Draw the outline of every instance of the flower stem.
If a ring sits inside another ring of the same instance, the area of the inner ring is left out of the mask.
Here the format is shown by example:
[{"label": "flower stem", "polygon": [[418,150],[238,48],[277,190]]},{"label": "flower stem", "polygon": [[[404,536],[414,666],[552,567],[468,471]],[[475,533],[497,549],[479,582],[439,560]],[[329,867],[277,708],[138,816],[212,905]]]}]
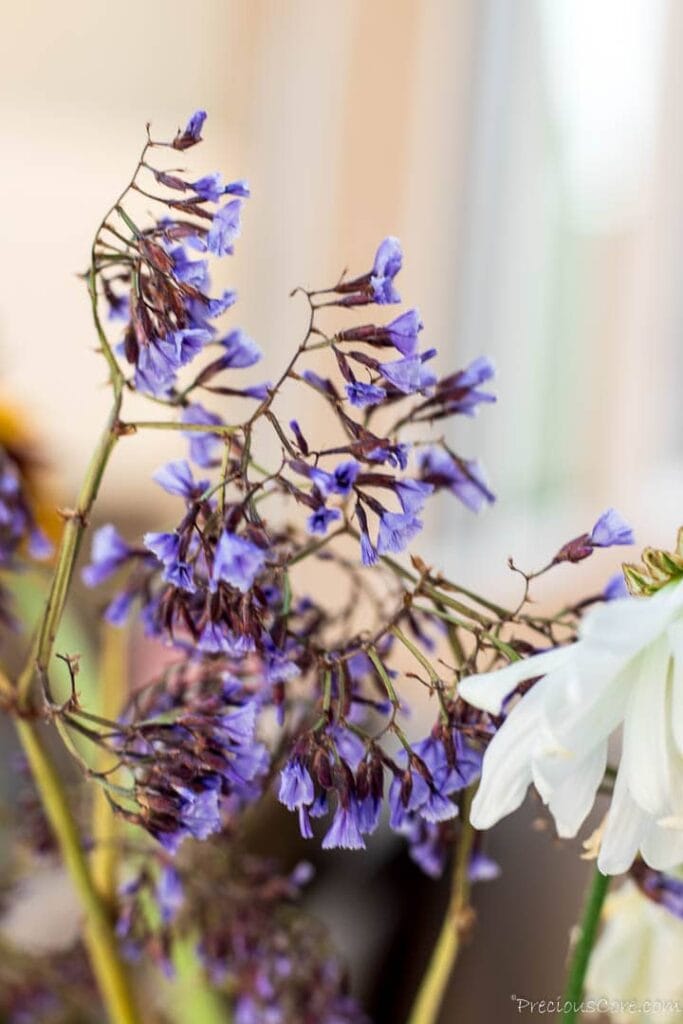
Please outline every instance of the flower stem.
[{"label": "flower stem", "polygon": [[118,437],[117,426],[122,397],[120,387],[115,385],[113,405],[105,428],[88,467],[75,509],[70,512],[60,542],[55,571],[42,618],[28,658],[17,682],[17,691],[19,702],[26,705],[35,669],[46,675],[53,645],[65,605],[76,559],[89,514],[97,495],[103,474]]},{"label": "flower stem", "polygon": [[[114,904],[116,890],[117,852],[116,837],[118,821],[112,810],[103,786],[96,786],[93,796],[92,821],[92,836],[95,845],[91,857],[91,871],[94,884],[107,905]],[[128,676],[127,667],[128,646],[126,630],[103,623],[101,633],[99,710],[104,719],[115,721],[120,713],[126,697]],[[112,757],[105,748],[99,747],[97,770],[103,772],[111,768]]]},{"label": "flower stem", "polygon": [[470,885],[468,871],[474,836],[474,831],[469,820],[469,812],[472,796],[469,790],[463,796],[461,811],[462,828],[454,859],[451,892],[441,929],[408,1019],[408,1024],[436,1024],[447,985],[460,949],[463,929],[468,917]]},{"label": "flower stem", "polygon": [[88,867],[80,836],[61,781],[34,723],[24,718],[16,718],[16,727],[48,818],[58,841],[63,858],[80,899],[86,917],[84,939],[93,969],[110,1021],[114,1024],[141,1024],[134,1005],[131,989],[121,958],[109,915],[96,889]]},{"label": "flower stem", "polygon": [[609,876],[604,875],[596,868],[594,876],[586,900],[579,928],[579,934],[573,951],[567,980],[563,1018],[566,1022],[574,1022],[580,1018],[580,1006],[583,994],[585,978],[591,955],[596,938],[602,910],[610,882]]}]

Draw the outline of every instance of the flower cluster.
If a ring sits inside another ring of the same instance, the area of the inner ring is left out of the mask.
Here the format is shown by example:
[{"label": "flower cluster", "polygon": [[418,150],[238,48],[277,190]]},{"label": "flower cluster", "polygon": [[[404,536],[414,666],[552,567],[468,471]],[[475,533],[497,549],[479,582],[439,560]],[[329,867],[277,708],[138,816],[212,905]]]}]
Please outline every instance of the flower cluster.
[{"label": "flower cluster", "polygon": [[110,798],[117,811],[130,821],[142,826],[172,855],[185,838],[205,839],[221,830],[243,807],[261,794],[269,760],[267,750],[256,738],[257,705],[250,694],[244,692],[238,681],[225,673],[189,678],[184,673],[139,695],[126,711],[118,728],[99,741],[108,746],[132,778],[132,788],[124,802]]},{"label": "flower cluster", "polygon": [[[137,959],[146,949],[166,974],[173,975],[172,956],[173,942],[187,933],[197,942],[198,958],[216,990],[234,993],[234,1020],[240,1024],[260,1024],[264,1021],[319,1024],[367,1024],[367,1019],[348,993],[348,980],[324,930],[315,920],[292,910],[313,872],[309,864],[301,863],[288,875],[281,874],[271,862],[254,858],[229,860],[207,845],[190,866],[180,867],[166,863],[153,873],[147,864],[123,886],[117,931],[129,958]],[[159,925],[153,926],[144,908],[146,899],[157,906]]]}]

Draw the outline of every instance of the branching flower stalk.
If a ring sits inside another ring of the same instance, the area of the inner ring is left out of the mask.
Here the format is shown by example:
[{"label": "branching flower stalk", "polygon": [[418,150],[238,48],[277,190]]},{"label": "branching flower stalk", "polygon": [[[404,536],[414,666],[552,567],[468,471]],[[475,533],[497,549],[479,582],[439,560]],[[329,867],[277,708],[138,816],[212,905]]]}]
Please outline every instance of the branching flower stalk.
[{"label": "branching flower stalk", "polygon": [[[444,923],[411,1017],[411,1024],[434,1024],[462,939],[472,877],[491,877],[481,870],[480,806],[490,789],[488,766],[502,739],[546,684],[526,664],[571,653],[584,612],[613,599],[606,591],[546,617],[530,606],[529,583],[557,565],[582,561],[599,548],[631,542],[630,530],[612,509],[590,531],[563,546],[540,573],[524,573],[524,594],[512,610],[446,579],[413,553],[410,568],[402,558],[422,528],[422,509],[435,493],[448,491],[474,512],[495,501],[481,465],[458,454],[435,426],[491,403],[492,365],[485,357],[445,376],[431,370],[436,350],[419,348],[423,322],[414,308],[385,323],[327,323],[401,301],[395,285],[403,254],[396,238],[383,240],[368,271],[320,290],[295,289],[306,300],[306,330],[275,382],[243,385],[238,376],[260,360],[259,346],[240,328],[223,335],[216,323],[237,299],[232,290],[210,297],[209,258],[232,255],[249,186],[212,173],[192,181],[184,170],[158,164],[200,143],[205,114],[199,110],[170,143],[147,139],[132,177],[96,231],[87,279],[98,345],[109,369],[112,407],[73,510],[64,510],[65,524],[45,608],[17,685],[0,680],[0,699],[14,719],[50,822],[81,899],[88,953],[109,1018],[119,1024],[137,1022],[128,976],[128,962],[151,961],[167,974],[192,943],[208,983],[230,1000],[238,1020],[365,1022],[338,958],[291,909],[308,877],[304,868],[286,875],[246,854],[244,821],[273,786],[308,840],[326,818],[323,849],[363,850],[387,806],[390,828],[407,841],[411,858],[431,877],[440,875],[453,850],[453,888]],[[175,660],[151,682],[129,695],[121,665],[102,670],[103,700],[95,710],[82,705],[74,679],[75,661],[58,651],[71,676],[71,696],[58,703],[51,680],[58,631],[102,479],[114,449],[144,430],[181,432],[190,456],[160,468],[154,480],[180,503],[178,522],[128,542],[111,523],[93,533],[91,559],[80,571],[87,587],[117,582],[102,611],[109,630],[122,628],[135,615],[148,636],[175,652]],[[0,468],[0,557],[13,569],[26,545],[35,557],[45,552],[15,466],[6,456]],[[60,778],[43,742],[44,725],[52,725],[85,780],[97,787],[89,859]],[[299,389],[327,415],[334,433],[325,447],[315,440],[316,426],[279,416],[284,387]],[[411,737],[406,712],[420,694],[433,699],[434,722],[426,737]],[[300,566],[307,562],[331,577],[336,604],[302,590]],[[127,421],[123,406],[130,391],[152,402],[158,414]],[[162,211],[141,227],[135,197]],[[261,451],[265,435],[280,450],[273,466]],[[116,830],[105,815],[114,814],[136,829]],[[529,782],[524,764],[517,779],[520,801]],[[0,615],[11,620],[8,596],[0,591]],[[468,813],[484,760],[484,782]],[[113,890],[118,867],[124,871],[123,889]],[[199,396],[220,405],[221,412],[204,407]]]}]

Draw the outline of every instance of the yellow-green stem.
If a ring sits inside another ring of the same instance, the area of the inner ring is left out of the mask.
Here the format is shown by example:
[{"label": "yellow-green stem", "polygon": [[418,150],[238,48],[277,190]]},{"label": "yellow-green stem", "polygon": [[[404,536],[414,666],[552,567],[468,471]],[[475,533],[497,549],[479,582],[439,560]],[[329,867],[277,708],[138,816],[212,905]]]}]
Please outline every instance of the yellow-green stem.
[{"label": "yellow-green stem", "polygon": [[131,987],[122,961],[109,914],[94,884],[82,846],[82,841],[59,776],[46,750],[35,723],[23,718],[16,718],[16,727],[47,816],[56,836],[64,862],[73,882],[85,914],[84,939],[93,969],[111,1024],[142,1024],[134,1005]]},{"label": "yellow-green stem", "polygon": [[70,512],[63,531],[58,552],[55,570],[47,600],[36,638],[24,668],[17,682],[18,701],[23,704],[27,703],[35,669],[47,673],[51,652],[64,608],[80,544],[90,511],[97,495],[103,474],[118,437],[117,427],[122,398],[120,386],[115,385],[113,405],[106,425],[90,462],[75,509]]},{"label": "yellow-green stem", "polygon": [[463,929],[467,921],[469,902],[469,865],[474,835],[474,831],[469,821],[469,810],[471,802],[471,793],[467,790],[463,796],[461,811],[462,828],[454,859],[450,898],[439,934],[409,1017],[408,1024],[436,1024],[447,985],[460,949]]},{"label": "yellow-green stem", "polygon": [[[100,680],[99,700],[97,711],[104,718],[116,722],[126,697],[128,676],[127,665],[128,646],[126,630],[115,627],[105,622],[101,629]],[[91,870],[95,886],[107,904],[113,904],[116,888],[117,847],[116,842],[118,822],[101,786],[96,786],[93,797],[92,834],[95,845],[91,858]],[[111,767],[112,757],[104,748],[98,748],[98,758],[95,768],[102,773]]]}]

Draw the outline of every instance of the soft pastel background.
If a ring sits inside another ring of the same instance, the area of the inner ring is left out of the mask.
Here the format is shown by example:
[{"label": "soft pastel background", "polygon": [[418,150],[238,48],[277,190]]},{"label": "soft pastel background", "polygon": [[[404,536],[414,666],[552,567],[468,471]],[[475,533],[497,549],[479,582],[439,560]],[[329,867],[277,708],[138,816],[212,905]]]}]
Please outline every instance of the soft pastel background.
[{"label": "soft pastel background", "polygon": [[[35,0],[4,6],[0,44],[0,117],[1,133],[0,368],[3,394],[24,406],[52,464],[59,499],[70,501],[106,407],[103,364],[96,356],[82,281],[92,230],[131,171],[147,120],[167,136],[199,105],[209,110],[205,145],[186,161],[249,178],[253,190],[237,255],[227,269],[242,298],[233,318],[262,344],[272,374],[302,330],[302,309],[287,296],[294,284],[327,284],[347,265],[361,272],[384,234],[398,234],[407,254],[399,288],[406,302],[421,307],[427,341],[440,347],[443,367],[486,353],[498,364],[499,404],[452,434],[461,452],[483,458],[500,501],[478,519],[444,499],[420,550],[455,575],[495,594],[511,595],[519,585],[504,564],[508,555],[531,568],[613,503],[634,524],[639,541],[668,545],[680,521],[683,451],[681,402],[683,305],[680,284],[683,249],[683,5],[675,0],[198,0],[193,5],[172,0],[70,0],[64,5]],[[479,924],[442,1017],[485,1022],[512,1019],[510,996],[556,997],[569,927],[579,902],[583,875],[576,849],[559,851],[549,835],[529,828],[538,808],[531,802],[527,813],[496,829],[491,843],[505,876],[478,891]],[[398,1024],[438,914],[443,891],[419,879],[390,843],[379,840],[366,859],[323,861],[314,900],[351,960],[357,987],[369,994],[378,1023]],[[161,434],[121,445],[104,488],[99,515],[123,518],[132,529],[148,525],[160,506],[148,474],[176,448]],[[602,583],[619,562],[610,552],[582,568],[560,571],[537,592],[548,602]]]}]

